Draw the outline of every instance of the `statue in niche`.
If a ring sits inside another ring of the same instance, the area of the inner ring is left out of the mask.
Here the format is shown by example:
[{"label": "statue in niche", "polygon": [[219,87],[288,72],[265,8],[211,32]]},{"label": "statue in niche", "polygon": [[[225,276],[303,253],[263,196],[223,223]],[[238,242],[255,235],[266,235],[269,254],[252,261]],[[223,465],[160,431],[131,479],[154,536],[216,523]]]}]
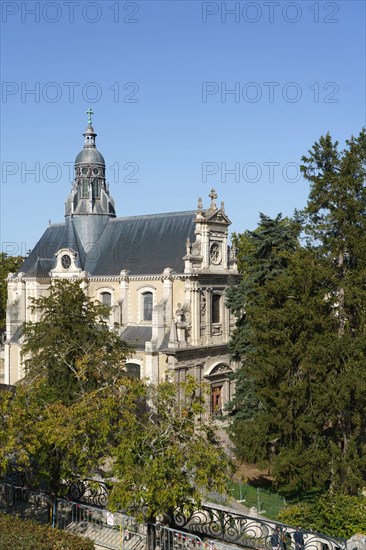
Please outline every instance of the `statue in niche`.
[{"label": "statue in niche", "polygon": [[191,321],[190,310],[190,305],[188,304],[184,304],[182,307],[182,308],[184,312],[184,319],[187,325],[190,325]]},{"label": "statue in niche", "polygon": [[173,383],[174,379],[174,374],[172,370],[173,369],[168,369],[165,374],[165,381],[171,383]]},{"label": "statue in niche", "polygon": [[206,310],[206,299],[204,295],[202,295],[201,298],[201,317],[203,318],[205,316]]},{"label": "statue in niche", "polygon": [[192,244],[191,250],[191,254],[194,256],[199,256],[201,252],[201,243],[198,241],[196,241],[196,242]]},{"label": "statue in niche", "polygon": [[179,302],[177,305],[177,309],[175,313],[175,320],[177,323],[181,323],[185,321],[185,313],[183,308],[181,304]]},{"label": "statue in niche", "polygon": [[190,308],[189,304],[187,304],[181,305],[179,302],[177,305],[177,309],[175,313],[175,319],[176,323],[185,323],[190,324]]}]

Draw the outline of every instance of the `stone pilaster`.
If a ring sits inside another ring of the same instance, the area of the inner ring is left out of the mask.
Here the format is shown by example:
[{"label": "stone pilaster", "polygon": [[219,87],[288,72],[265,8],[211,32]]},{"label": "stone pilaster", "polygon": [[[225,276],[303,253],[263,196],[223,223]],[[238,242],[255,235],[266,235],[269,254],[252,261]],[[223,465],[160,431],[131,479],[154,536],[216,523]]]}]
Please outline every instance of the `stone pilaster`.
[{"label": "stone pilaster", "polygon": [[123,269],[120,273],[120,285],[121,307],[121,312],[122,324],[127,324],[129,321],[129,311],[130,293],[128,271]]},{"label": "stone pilaster", "polygon": [[166,315],[165,316],[166,301],[163,299],[154,307],[152,315],[152,340],[158,347],[162,342],[165,335],[165,327],[166,323],[165,319]]},{"label": "stone pilaster", "polygon": [[209,229],[207,225],[202,225],[202,254],[203,258],[202,263],[202,268],[204,269],[208,269],[210,265],[210,246]]},{"label": "stone pilaster", "polygon": [[212,325],[211,321],[212,317],[212,288],[206,288],[205,290],[206,306],[205,325],[206,323],[206,344],[211,344],[212,342]]},{"label": "stone pilaster", "polygon": [[166,304],[165,308],[165,315],[166,317],[165,322],[167,327],[170,327],[173,317],[173,285],[172,268],[165,268],[163,274],[163,296]]},{"label": "stone pilaster", "polygon": [[145,342],[145,373],[150,383],[156,384],[159,380],[159,372],[158,351],[157,353],[155,342]]},{"label": "stone pilaster", "polygon": [[192,325],[191,334],[191,344],[194,346],[199,345],[200,341],[200,326],[201,322],[200,307],[200,290],[198,289],[198,285],[196,281],[193,280],[191,290],[191,327]]},{"label": "stone pilaster", "polygon": [[228,342],[229,340],[230,326],[230,312],[228,308],[226,307],[225,302],[225,295],[222,296],[223,308],[223,315],[222,332],[223,336],[222,337],[224,342]]},{"label": "stone pilaster", "polygon": [[7,340],[5,343],[4,350],[4,383],[8,385],[10,384],[11,375],[10,370],[10,344]]}]

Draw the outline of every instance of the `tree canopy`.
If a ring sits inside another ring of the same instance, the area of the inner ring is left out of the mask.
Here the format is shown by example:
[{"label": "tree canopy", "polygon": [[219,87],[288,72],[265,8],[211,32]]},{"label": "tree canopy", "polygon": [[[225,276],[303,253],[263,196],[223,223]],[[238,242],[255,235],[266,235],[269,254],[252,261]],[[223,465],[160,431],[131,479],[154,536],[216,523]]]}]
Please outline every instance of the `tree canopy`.
[{"label": "tree canopy", "polygon": [[24,325],[24,344],[22,348],[22,355],[25,360],[26,377],[24,383],[31,384],[39,379],[44,379],[54,399],[62,402],[67,405],[77,400],[91,391],[108,386],[115,386],[124,374],[122,367],[126,359],[131,356],[132,350],[119,336],[117,326],[111,331],[106,321],[110,311],[110,307],[86,297],[81,280],[55,280],[50,287],[48,295],[31,300],[30,311],[38,317],[37,321],[30,321]]},{"label": "tree canopy", "polygon": [[357,533],[366,533],[366,498],[363,496],[352,496],[338,493],[332,494],[328,493],[319,497],[312,503],[306,502],[291,506],[280,513],[279,520],[292,525],[300,525],[305,529],[309,529],[333,536],[346,539]]},{"label": "tree canopy", "polygon": [[357,138],[352,137],[342,152],[328,134],[320,139],[303,159],[301,170],[310,184],[309,200],[305,209],[289,220],[277,216],[274,220],[262,215],[258,228],[239,237],[238,242],[245,252],[239,256],[243,279],[238,287],[229,289],[227,302],[238,319],[231,343],[231,350],[235,358],[243,362],[238,372],[236,397],[231,404],[233,419],[230,431],[240,458],[249,461],[265,461],[270,464],[278,486],[283,492],[291,494],[312,489],[323,491],[330,489],[356,494],[366,478],[366,337],[365,333],[366,311],[366,193],[366,138],[363,130]]},{"label": "tree canopy", "polygon": [[130,376],[125,369],[125,361],[133,351],[119,339],[117,330],[108,330],[104,320],[110,311],[108,307],[90,300],[84,293],[82,281],[60,281],[52,283],[49,295],[33,300],[32,307],[39,320],[27,324],[24,329],[26,366],[25,376],[13,391],[0,392],[0,468],[3,472],[11,462],[26,476],[28,484],[45,488],[58,496],[67,490],[63,481],[83,477],[101,476],[112,485],[111,504],[137,517],[152,520],[160,513],[169,513],[177,506],[198,505],[204,494],[214,488],[222,492],[231,473],[230,462],[215,435],[212,425],[203,420],[204,388],[189,379],[179,387],[165,381],[156,386]]},{"label": "tree canopy", "polygon": [[2,446],[0,452],[0,462],[4,470],[9,460],[15,461],[17,468],[25,473],[29,483],[47,486],[55,495],[60,493],[62,479],[69,479],[77,475],[87,476],[98,469],[108,455],[115,441],[113,431],[120,419],[121,414],[136,408],[131,392],[125,392],[126,386],[133,388],[135,383],[127,377],[123,369],[124,362],[133,352],[119,337],[116,330],[109,330],[104,319],[109,313],[109,308],[88,298],[83,289],[83,282],[79,280],[55,280],[52,284],[47,295],[31,301],[31,311],[38,316],[38,322],[27,322],[24,327],[24,344],[22,351],[25,362],[25,376],[17,385],[15,391],[5,392],[1,395]]},{"label": "tree canopy", "polygon": [[151,521],[159,514],[169,514],[178,507],[194,508],[200,505],[201,501],[210,491],[215,490],[225,494],[232,471],[232,465],[219,441],[212,424],[203,420],[204,406],[204,389],[191,377],[178,387],[170,382],[163,382],[157,385],[144,385],[145,399],[150,406],[140,415],[134,415],[126,428],[124,434],[115,450],[115,474],[119,480],[115,485],[112,494],[112,502],[116,508],[127,509],[144,520]]}]

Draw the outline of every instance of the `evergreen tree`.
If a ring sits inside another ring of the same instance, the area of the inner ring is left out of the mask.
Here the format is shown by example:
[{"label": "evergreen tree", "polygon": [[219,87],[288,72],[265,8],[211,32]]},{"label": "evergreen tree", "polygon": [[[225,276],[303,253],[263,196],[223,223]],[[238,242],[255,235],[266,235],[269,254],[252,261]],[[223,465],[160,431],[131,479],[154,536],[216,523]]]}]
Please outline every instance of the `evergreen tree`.
[{"label": "evergreen tree", "polygon": [[323,277],[326,282],[326,292],[323,297],[328,302],[330,321],[325,332],[319,336],[319,354],[314,359],[314,369],[323,369],[326,374],[322,383],[324,395],[318,412],[324,420],[324,430],[328,443],[330,463],[330,484],[332,488],[354,493],[362,484],[366,474],[366,333],[366,294],[365,289],[366,265],[366,133],[363,129],[359,135],[346,141],[346,147],[341,152],[328,134],[320,139],[303,159],[302,171],[306,179],[312,183],[308,203],[304,213],[305,229],[311,244],[323,262]]},{"label": "evergreen tree", "polygon": [[255,232],[247,234],[245,248],[249,252],[243,262],[243,278],[239,287],[228,292],[228,304],[239,319],[231,344],[233,355],[243,361],[238,373],[237,393],[232,405],[233,419],[231,433],[240,457],[248,461],[269,460],[278,485],[284,492],[293,493],[312,488],[323,490],[330,488],[355,493],[365,480],[366,406],[366,339],[365,334],[366,308],[365,169],[366,147],[365,133],[361,132],[360,137],[349,140],[344,151],[340,151],[328,135],[320,139],[303,160],[302,171],[312,184],[307,208],[296,219],[302,222],[308,240],[307,246],[299,247],[298,240],[300,225],[288,220],[286,229],[276,220],[266,220],[261,215],[261,224]]},{"label": "evergreen tree", "polygon": [[[306,388],[305,374],[301,373],[300,363],[307,341],[302,329],[307,325],[309,330],[315,330],[313,318],[308,309],[318,271],[314,269],[312,255],[299,247],[299,224],[289,219],[282,220],[280,215],[273,220],[262,214],[259,228],[247,235],[250,240],[249,252],[242,265],[244,273],[239,288],[232,287],[228,293],[228,304],[239,320],[231,342],[231,350],[235,358],[244,361],[237,374],[237,389],[231,407],[234,418],[230,432],[240,458],[253,462],[271,460],[275,452],[285,464],[293,462],[293,456],[287,455],[298,442],[300,463],[294,466],[294,472],[286,472],[287,491],[299,490],[297,472],[300,468],[303,477],[310,479],[311,485],[323,482],[315,477],[319,474],[318,468],[314,468],[314,460],[319,460],[319,456],[315,457],[305,430],[295,425],[294,418],[299,416],[306,426],[308,415],[309,397]],[[319,308],[323,307],[324,301],[320,301]]]}]

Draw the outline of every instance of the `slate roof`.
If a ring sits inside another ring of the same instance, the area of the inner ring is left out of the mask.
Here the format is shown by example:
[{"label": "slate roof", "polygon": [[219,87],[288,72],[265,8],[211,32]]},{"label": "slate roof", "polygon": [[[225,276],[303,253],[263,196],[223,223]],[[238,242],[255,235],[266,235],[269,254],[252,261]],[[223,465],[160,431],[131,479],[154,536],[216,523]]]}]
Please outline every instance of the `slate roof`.
[{"label": "slate roof", "polygon": [[187,237],[194,241],[194,227],[195,211],[180,212],[109,219],[98,241],[90,254],[85,253],[72,221],[68,218],[66,224],[58,224],[50,225],[18,271],[30,277],[48,277],[50,270],[56,266],[56,259],[55,254],[62,248],[71,248],[78,254],[77,266],[94,276],[116,276],[124,269],[128,270],[131,275],[144,275],[161,274],[166,267],[171,267],[175,273],[183,273]]},{"label": "slate roof", "polygon": [[77,156],[75,160],[75,164],[82,163],[96,164],[105,165],[105,161],[104,158],[100,152],[95,148],[84,148]]},{"label": "slate roof", "polygon": [[121,339],[127,342],[132,345],[137,349],[145,349],[145,343],[151,340],[152,336],[152,326],[127,326],[123,331],[121,335]]}]

